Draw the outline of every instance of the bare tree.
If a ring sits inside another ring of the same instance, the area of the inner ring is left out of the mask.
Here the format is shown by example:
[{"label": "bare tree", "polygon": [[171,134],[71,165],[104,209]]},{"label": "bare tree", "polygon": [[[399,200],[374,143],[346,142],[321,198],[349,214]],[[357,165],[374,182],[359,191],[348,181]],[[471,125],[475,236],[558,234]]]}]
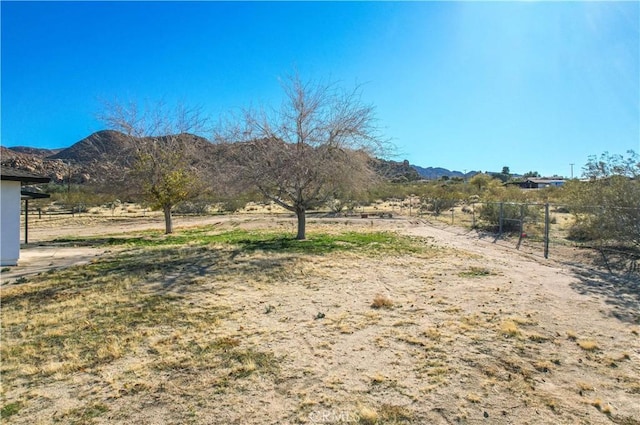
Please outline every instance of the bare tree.
[{"label": "bare tree", "polygon": [[137,103],[104,102],[104,109],[99,118],[112,129],[123,132],[131,142],[132,171],[129,177],[131,186],[137,186],[146,200],[154,207],[163,211],[165,222],[165,233],[173,233],[172,210],[176,204],[195,197],[202,188],[201,180],[194,164],[195,153],[193,143],[197,138],[194,133],[205,131],[206,120],[198,108],[188,108],[180,104],[173,108],[169,108],[163,103],[141,109]]},{"label": "bare tree", "polygon": [[296,74],[283,83],[285,99],[280,108],[269,111],[245,109],[223,137],[226,141],[240,141],[236,156],[239,166],[238,175],[241,180],[256,187],[266,198],[296,214],[298,224],[297,239],[305,239],[307,211],[318,207],[346,192],[365,187],[373,179],[374,173],[370,170],[368,161],[371,154],[381,151],[385,144],[378,136],[373,106],[362,103],[360,87],[348,92],[332,84],[304,82]]}]

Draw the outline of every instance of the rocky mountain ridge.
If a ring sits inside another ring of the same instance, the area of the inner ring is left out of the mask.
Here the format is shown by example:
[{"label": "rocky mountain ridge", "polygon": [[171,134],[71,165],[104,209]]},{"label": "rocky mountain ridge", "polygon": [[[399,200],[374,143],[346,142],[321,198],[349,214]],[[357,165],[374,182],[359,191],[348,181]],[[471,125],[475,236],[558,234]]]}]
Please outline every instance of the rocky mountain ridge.
[{"label": "rocky mountain ridge", "polygon": [[[49,177],[56,183],[70,182],[74,184],[108,184],[115,180],[122,180],[133,165],[135,143],[149,143],[151,139],[144,139],[134,140],[122,133],[110,130],[104,130],[92,134],[65,149],[56,149],[52,150],[24,147],[8,148],[0,147],[0,156],[2,165],[9,166]],[[213,154],[214,146],[205,139],[194,135],[184,134],[177,137],[188,138],[199,158],[204,159]],[[166,138],[157,138],[159,143],[166,143]]]},{"label": "rocky mountain ridge", "polygon": [[[8,148],[0,146],[0,159],[2,164],[49,177],[56,183],[70,182],[76,184],[103,184],[118,176],[124,176],[132,165],[134,144],[131,138],[122,133],[111,130],[103,130],[92,134],[67,148],[61,149],[45,149],[22,146]],[[412,166],[408,161],[394,161],[375,158],[372,163],[373,167],[379,175],[392,181],[414,181],[422,179],[437,179],[443,176],[452,177],[466,177],[463,173],[442,168]],[[206,139],[193,135],[183,135],[179,137],[190,137],[189,143],[195,148],[194,162],[206,166],[208,160],[224,154],[220,145],[212,144]],[[477,172],[469,172],[466,176],[472,176]]]}]

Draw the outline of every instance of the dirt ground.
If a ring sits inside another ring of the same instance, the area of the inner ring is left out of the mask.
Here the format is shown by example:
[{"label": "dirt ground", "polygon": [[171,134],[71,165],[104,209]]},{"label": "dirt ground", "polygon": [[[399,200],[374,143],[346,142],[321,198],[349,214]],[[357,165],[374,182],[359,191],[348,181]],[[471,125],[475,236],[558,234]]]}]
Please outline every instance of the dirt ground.
[{"label": "dirt ground", "polygon": [[[342,226],[349,229],[388,230],[424,239],[433,249],[434,255],[373,258],[346,255],[297,259],[292,270],[278,279],[228,282],[205,276],[199,280],[197,290],[180,290],[189,302],[204,309],[214,304],[226,306],[231,312],[210,332],[217,337],[229,337],[273,354],[280,364],[278,376],[254,375],[229,392],[214,391],[208,374],[176,373],[170,376],[152,376],[154,391],[116,395],[119,377],[132,373],[133,365],[152,361],[147,353],[131,353],[95,374],[78,373],[69,380],[27,390],[16,383],[2,382],[6,401],[30,390],[36,404],[11,418],[10,423],[50,423],[63,412],[78,407],[88,394],[107,404],[108,412],[91,419],[90,423],[313,424],[337,423],[494,424],[640,424],[640,284],[633,278],[622,279],[574,260],[577,253],[549,260],[500,245],[473,231],[433,224],[417,218],[367,219],[357,218],[340,219],[309,218],[308,229]],[[145,229],[163,229],[160,217],[131,220],[75,219],[58,226],[34,223],[30,229],[31,244],[23,249],[23,259],[60,237],[116,234]],[[178,228],[207,224],[225,227],[295,229],[292,219],[284,216],[234,215],[175,219]],[[376,297],[389,300],[389,308],[371,308]],[[29,260],[20,265],[8,273],[29,273]],[[104,252],[86,251],[86,255],[100,257]]]}]

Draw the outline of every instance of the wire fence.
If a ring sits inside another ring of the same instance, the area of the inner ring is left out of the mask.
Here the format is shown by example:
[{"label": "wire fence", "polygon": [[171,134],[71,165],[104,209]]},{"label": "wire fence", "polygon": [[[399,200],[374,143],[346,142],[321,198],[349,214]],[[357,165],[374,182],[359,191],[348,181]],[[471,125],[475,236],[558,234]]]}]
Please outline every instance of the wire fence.
[{"label": "wire fence", "polygon": [[[565,260],[580,256],[580,250],[591,249],[598,253],[606,267],[622,267],[633,273],[640,272],[640,208],[623,208],[599,206],[579,206],[564,204],[500,202],[476,202],[468,203],[451,201],[446,209],[435,210],[432,203],[425,203],[419,208],[413,208],[416,216],[438,225],[480,231],[484,237],[493,238],[493,242],[524,252],[546,258],[561,258]],[[409,211],[405,207],[404,214]]]}]

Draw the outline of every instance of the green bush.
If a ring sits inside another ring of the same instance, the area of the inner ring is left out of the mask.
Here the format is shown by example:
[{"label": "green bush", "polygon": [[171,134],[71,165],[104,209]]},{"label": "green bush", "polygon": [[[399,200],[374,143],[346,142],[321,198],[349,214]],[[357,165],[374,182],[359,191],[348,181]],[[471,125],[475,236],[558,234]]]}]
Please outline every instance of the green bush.
[{"label": "green bush", "polygon": [[640,181],[623,176],[611,176],[611,177],[585,182],[572,182],[566,189],[567,200],[571,203],[570,210],[574,216],[575,224],[569,232],[569,239],[596,241],[603,244],[623,245],[628,244],[640,247]]},{"label": "green bush", "polygon": [[432,198],[428,199],[426,203],[421,206],[421,210],[432,212],[436,215],[440,215],[443,211],[447,211],[456,206],[459,200],[443,197],[441,198]]},{"label": "green bush", "polygon": [[[520,221],[522,218],[525,222],[536,221],[539,219],[539,210],[533,206],[524,204],[502,203],[502,211],[503,219],[502,230],[505,232],[516,232],[520,231]],[[486,203],[481,206],[479,210],[479,218],[484,221],[491,230],[498,231],[500,224],[500,215],[501,203]]]},{"label": "green bush", "polygon": [[567,239],[572,241],[579,242],[586,242],[594,240],[595,236],[591,232],[588,226],[586,226],[579,224],[573,224],[568,230]]},{"label": "green bush", "polygon": [[201,200],[196,200],[192,201],[187,201],[177,204],[173,211],[177,214],[186,214],[201,215],[205,215],[209,213],[211,207],[210,202]]}]

